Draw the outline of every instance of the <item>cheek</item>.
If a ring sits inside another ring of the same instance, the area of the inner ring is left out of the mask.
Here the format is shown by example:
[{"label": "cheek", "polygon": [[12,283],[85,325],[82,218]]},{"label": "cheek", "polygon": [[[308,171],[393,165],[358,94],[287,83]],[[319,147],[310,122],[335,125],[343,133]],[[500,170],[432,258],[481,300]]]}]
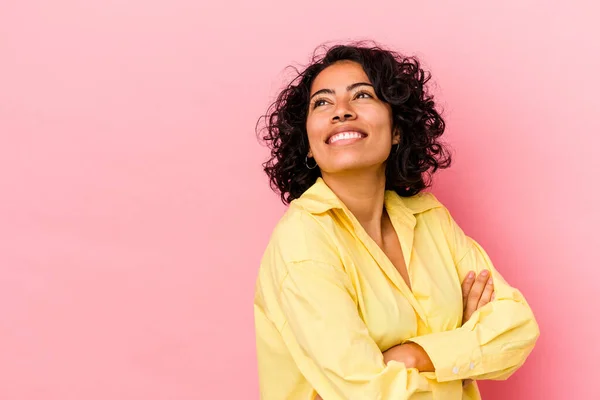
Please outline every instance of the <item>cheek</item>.
[{"label": "cheek", "polygon": [[375,128],[378,130],[387,128],[391,128],[392,122],[392,117],[391,108],[383,104],[369,104],[364,107],[360,115],[365,122],[373,128]]},{"label": "cheek", "polygon": [[383,107],[383,108],[379,113],[379,118],[378,118],[380,126],[383,128],[387,128],[391,131],[393,120],[391,112],[391,109],[387,107]]},{"label": "cheek", "polygon": [[321,137],[322,137],[322,133],[324,129],[322,122],[317,118],[312,117],[307,119],[306,126],[306,130],[309,142],[312,148],[319,142]]},{"label": "cheek", "polygon": [[306,132],[308,140],[309,149],[313,149],[315,146],[316,141],[315,143],[314,131],[311,127],[307,125],[306,130]]},{"label": "cheek", "polygon": [[393,140],[393,136],[392,127],[393,125],[391,119],[383,119],[379,121],[379,129],[378,129],[382,134],[382,138],[391,143]]}]

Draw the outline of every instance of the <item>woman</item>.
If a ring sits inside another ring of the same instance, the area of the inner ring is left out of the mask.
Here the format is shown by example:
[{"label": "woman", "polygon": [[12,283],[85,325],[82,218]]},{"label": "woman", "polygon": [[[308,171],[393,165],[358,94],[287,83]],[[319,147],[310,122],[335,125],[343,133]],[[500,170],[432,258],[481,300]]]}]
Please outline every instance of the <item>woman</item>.
[{"label": "woman", "polygon": [[271,158],[264,166],[272,186],[290,207],[275,228],[260,266],[254,303],[261,399],[480,399],[475,380],[505,379],[524,363],[540,334],[533,313],[519,291],[509,286],[493,266],[483,249],[463,233],[445,207],[431,194],[425,192],[435,171],[450,166],[450,156],[439,140],[445,125],[425,87],[429,77],[416,60],[375,46],[358,45],[332,47],[322,56],[316,56],[308,67],[282,91],[265,116],[264,138],[271,148]]}]

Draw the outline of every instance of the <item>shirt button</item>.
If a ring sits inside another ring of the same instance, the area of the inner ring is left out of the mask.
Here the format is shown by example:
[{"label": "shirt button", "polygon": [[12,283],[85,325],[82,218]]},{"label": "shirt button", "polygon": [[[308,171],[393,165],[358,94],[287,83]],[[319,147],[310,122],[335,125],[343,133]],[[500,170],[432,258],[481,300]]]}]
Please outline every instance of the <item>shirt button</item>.
[{"label": "shirt button", "polygon": [[458,374],[459,370],[460,369],[456,366],[454,367],[453,367],[452,371],[454,374]]},{"label": "shirt button", "polygon": [[475,367],[475,365],[472,361],[469,366],[469,367],[472,371]]}]

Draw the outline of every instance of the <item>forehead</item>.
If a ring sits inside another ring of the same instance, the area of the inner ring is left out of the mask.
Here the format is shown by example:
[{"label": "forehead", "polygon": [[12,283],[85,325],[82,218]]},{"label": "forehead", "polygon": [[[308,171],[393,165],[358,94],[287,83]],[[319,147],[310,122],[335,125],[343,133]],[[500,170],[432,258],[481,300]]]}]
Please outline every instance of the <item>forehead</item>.
[{"label": "forehead", "polygon": [[322,89],[331,89],[336,91],[341,90],[345,90],[346,87],[354,83],[361,82],[366,82],[371,83],[361,65],[352,61],[341,61],[329,66],[319,73],[312,83],[311,90],[311,94]]}]

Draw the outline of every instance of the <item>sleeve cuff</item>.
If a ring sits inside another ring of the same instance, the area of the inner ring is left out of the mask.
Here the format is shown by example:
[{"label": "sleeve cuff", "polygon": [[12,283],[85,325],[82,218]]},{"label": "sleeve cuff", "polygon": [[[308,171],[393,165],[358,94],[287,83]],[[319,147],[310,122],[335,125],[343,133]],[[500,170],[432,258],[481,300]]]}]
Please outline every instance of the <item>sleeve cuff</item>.
[{"label": "sleeve cuff", "polygon": [[475,332],[464,330],[459,328],[455,330],[430,334],[413,338],[406,341],[417,343],[425,350],[432,362],[435,368],[435,374],[438,382],[445,382],[454,380],[465,379],[469,377],[483,373],[482,358],[481,349]]}]

